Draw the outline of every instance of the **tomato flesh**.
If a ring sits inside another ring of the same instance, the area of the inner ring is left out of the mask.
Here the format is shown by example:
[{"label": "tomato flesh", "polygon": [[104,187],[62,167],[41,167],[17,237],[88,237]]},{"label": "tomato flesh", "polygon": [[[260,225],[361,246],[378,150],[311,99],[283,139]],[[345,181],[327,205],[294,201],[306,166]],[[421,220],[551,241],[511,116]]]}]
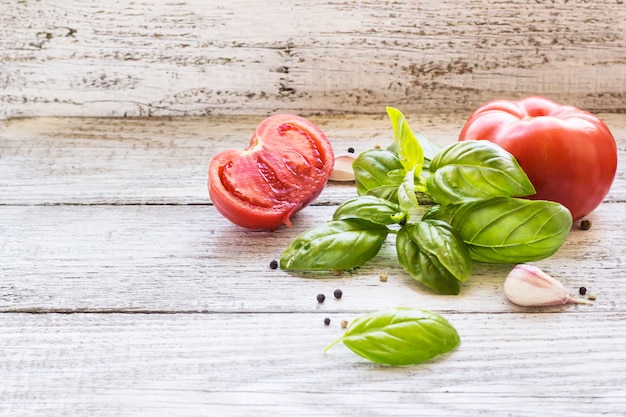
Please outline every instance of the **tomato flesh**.
[{"label": "tomato flesh", "polygon": [[326,183],[334,164],[334,156],[330,142],[321,130],[307,119],[295,115],[279,114],[264,120],[257,128],[247,148],[243,150],[232,150],[221,152],[213,158],[209,167],[209,194],[214,205],[221,214],[232,222],[245,228],[274,230],[282,224],[291,225],[291,216],[309,204],[318,197]]},{"label": "tomato flesh", "polygon": [[601,203],[608,193],[615,177],[617,166],[617,150],[616,143],[609,129],[601,119],[590,113],[571,106],[565,106],[541,97],[530,97],[517,101],[496,100],[478,108],[468,119],[459,136],[459,140],[489,140],[501,146],[515,156],[538,193],[527,198],[555,201],[567,207],[575,220],[588,215]]}]

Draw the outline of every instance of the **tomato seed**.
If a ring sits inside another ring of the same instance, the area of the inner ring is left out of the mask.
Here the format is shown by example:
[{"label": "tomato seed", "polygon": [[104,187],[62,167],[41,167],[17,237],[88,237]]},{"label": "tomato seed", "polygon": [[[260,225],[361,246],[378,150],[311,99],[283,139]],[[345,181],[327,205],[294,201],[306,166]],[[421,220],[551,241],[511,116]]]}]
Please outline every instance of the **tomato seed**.
[{"label": "tomato seed", "polygon": [[387,273],[380,273],[379,278],[381,282],[386,282],[388,277]]},{"label": "tomato seed", "polygon": [[341,322],[341,326],[342,328],[346,328],[348,324],[347,320],[342,320]]},{"label": "tomato seed", "polygon": [[594,294],[589,294],[587,298],[590,300],[594,301],[595,299],[596,301],[596,295]]},{"label": "tomato seed", "polygon": [[323,294],[319,294],[318,293],[317,298],[318,303],[323,303],[325,300],[325,295]]},{"label": "tomato seed", "polygon": [[338,289],[337,288],[334,292],[334,294],[335,298],[340,299],[342,298],[342,290]]},{"label": "tomato seed", "polygon": [[277,269],[278,265],[278,262],[276,260],[272,260],[269,265],[270,268],[273,269]]}]

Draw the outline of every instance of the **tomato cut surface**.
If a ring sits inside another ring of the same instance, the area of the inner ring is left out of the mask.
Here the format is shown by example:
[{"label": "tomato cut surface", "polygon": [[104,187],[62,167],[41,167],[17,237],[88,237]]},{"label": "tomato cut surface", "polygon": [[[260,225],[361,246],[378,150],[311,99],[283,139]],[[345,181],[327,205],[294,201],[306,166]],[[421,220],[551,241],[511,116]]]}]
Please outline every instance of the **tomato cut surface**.
[{"label": "tomato cut surface", "polygon": [[219,153],[212,160],[209,167],[209,194],[214,205],[221,214],[235,224],[246,228],[276,230],[281,224],[290,225],[292,215],[308,205],[319,196],[327,181],[334,164],[334,155],[330,142],[322,131],[310,121],[299,116],[288,114],[279,114],[266,119],[257,128],[247,148],[242,150],[230,150]]},{"label": "tomato cut surface", "polygon": [[616,143],[609,129],[601,119],[590,113],[571,106],[562,105],[541,97],[529,97],[518,101],[499,100],[488,103],[474,111],[460,133],[459,140],[489,140],[501,146],[515,157],[528,176],[537,193],[529,198],[542,199],[559,202],[569,209],[575,221],[590,213],[601,203],[608,193],[614,179],[617,167],[617,150]]}]

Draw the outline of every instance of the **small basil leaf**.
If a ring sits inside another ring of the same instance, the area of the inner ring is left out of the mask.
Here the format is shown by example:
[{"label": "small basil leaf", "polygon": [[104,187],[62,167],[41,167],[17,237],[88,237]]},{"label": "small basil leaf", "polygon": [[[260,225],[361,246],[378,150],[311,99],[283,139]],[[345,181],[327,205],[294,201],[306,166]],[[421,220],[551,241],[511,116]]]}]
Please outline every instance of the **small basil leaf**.
[{"label": "small basil leaf", "polygon": [[331,344],[325,349],[325,353],[332,347],[341,342],[358,355],[373,362],[395,366],[417,364],[430,360],[438,356],[449,352],[460,345],[460,336],[454,327],[443,317],[430,311],[399,307],[392,309],[373,312],[356,318],[348,327],[343,336]]},{"label": "small basil leaf", "polygon": [[409,225],[400,229],[396,236],[396,250],[399,263],[403,268],[413,279],[438,293],[448,295],[457,295],[460,291],[460,282],[449,272],[441,264],[436,257],[424,252],[412,238],[410,229],[415,225]]},{"label": "small basil leaf", "polygon": [[540,200],[531,200],[506,197],[498,197],[493,199],[473,201],[448,207],[450,223],[469,246],[471,256],[475,261],[498,263],[520,263],[541,260],[555,253],[563,243],[571,230],[572,216],[568,209],[558,203]]},{"label": "small basil leaf", "polygon": [[300,234],[284,251],[280,259],[280,267],[284,270],[339,270],[356,268],[362,265],[377,254],[384,242],[389,231],[385,226],[363,220],[334,220],[315,227]]},{"label": "small basil leaf", "polygon": [[406,214],[401,212],[398,204],[389,201],[385,199],[373,196],[361,196],[349,200],[345,202],[336,209],[333,216],[333,220],[354,219],[361,219],[368,220],[374,223],[385,225],[389,225],[397,223],[406,217]]},{"label": "small basil leaf", "polygon": [[398,110],[392,107],[385,108],[393,126],[394,136],[396,147],[399,159],[405,171],[415,168],[418,176],[421,172],[424,163],[424,154],[423,150],[411,129],[403,114]]},{"label": "small basil leaf", "polygon": [[443,221],[437,220],[426,220],[418,223],[413,227],[408,229],[412,238],[418,245],[421,250],[437,260],[446,271],[462,282],[466,281],[470,277],[472,266],[472,261],[468,247],[451,225]]},{"label": "small basil leaf", "polygon": [[404,212],[409,213],[410,218],[418,218],[417,213],[419,206],[415,189],[415,168],[413,168],[407,172],[402,183],[398,189],[397,196],[400,209]]},{"label": "small basil leaf", "polygon": [[455,204],[467,199],[483,199],[502,196],[525,196],[536,193],[534,187],[514,157],[498,145],[488,141],[464,141],[455,143],[445,148],[435,156],[430,165],[431,174],[427,180],[427,189],[434,201],[443,204]]},{"label": "small basil leaf", "polygon": [[400,169],[395,169],[388,172],[387,175],[390,179],[396,183],[400,183],[404,180],[406,173],[406,172],[403,167]]},{"label": "small basil leaf", "polygon": [[[422,148],[424,153],[424,160],[423,169],[428,171],[431,161],[437,153],[441,150],[441,146],[440,146],[433,142],[423,135],[419,133],[414,133],[414,135],[417,140]],[[398,149],[396,143],[392,142],[386,149],[390,151],[397,155],[398,153]]]},{"label": "small basil leaf", "polygon": [[[402,181],[404,174],[404,169],[397,155],[385,149],[373,149],[364,152],[359,155],[353,163],[353,168],[355,175],[355,181],[358,195],[372,195],[383,198],[393,202],[397,202],[397,190]],[[393,172],[399,172],[396,170],[401,170],[401,175],[389,175]]]}]

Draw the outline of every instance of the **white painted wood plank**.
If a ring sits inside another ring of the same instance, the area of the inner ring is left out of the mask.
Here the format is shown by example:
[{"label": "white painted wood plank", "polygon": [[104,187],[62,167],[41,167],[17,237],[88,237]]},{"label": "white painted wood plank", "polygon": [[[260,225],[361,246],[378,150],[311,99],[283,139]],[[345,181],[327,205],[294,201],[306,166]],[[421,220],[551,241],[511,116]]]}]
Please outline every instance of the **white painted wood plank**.
[{"label": "white painted wood plank", "polygon": [[[513,307],[503,296],[502,283],[512,265],[475,265],[472,278],[465,284],[460,296],[441,296],[432,293],[410,279],[398,265],[391,236],[380,254],[360,270],[337,277],[330,272],[317,274],[291,273],[269,269],[270,260],[278,259],[289,243],[303,230],[331,219],[333,206],[310,206],[296,217],[292,228],[282,228],[272,233],[245,230],[231,224],[219,215],[212,206],[97,206],[0,206],[0,311],[58,311],[231,312],[364,311],[401,305],[420,306],[458,312],[495,312],[528,311]],[[594,306],[564,306],[551,309],[557,311],[624,312],[622,300],[626,299],[626,288],[622,281],[626,259],[623,247],[623,223],[626,216],[626,205],[619,203],[605,203],[591,217],[592,229],[585,231],[574,228],[563,247],[553,256],[536,264],[560,279],[573,293],[584,285],[599,298]],[[331,292],[340,287],[346,295],[339,301],[334,299]],[[326,293],[328,300],[321,305],[316,302],[317,293]],[[380,272],[389,274],[388,282],[380,282]]]},{"label": "white painted wood plank", "polygon": [[623,347],[626,342],[626,321],[622,314],[580,312],[571,314],[445,314],[461,335],[462,345],[444,359],[418,366],[391,368],[369,363],[339,344],[324,355],[323,348],[343,332],[337,323],[340,318],[353,319],[351,314],[337,314],[328,328],[322,322],[325,314],[319,312],[302,314],[98,315],[86,314],[56,315],[0,314],[0,376],[0,416],[101,416],[134,415],[167,416],[384,416],[564,416],[622,416],[626,405],[626,364]]},{"label": "white painted wood plank", "polygon": [[587,0],[582,7],[578,2],[494,2],[486,0],[453,0],[389,3],[361,0],[350,2],[274,0],[269,8],[263,2],[200,0],[145,0],[141,2],[83,0],[32,2],[10,0],[3,2],[0,23],[0,117],[27,116],[87,116],[229,114],[267,114],[281,109],[309,114],[327,111],[373,113],[385,105],[402,105],[410,111],[469,110],[494,97],[514,98],[529,94],[540,94],[594,111],[625,111],[626,62],[624,25],[626,10],[619,0]]},{"label": "white painted wood plank", "polygon": [[[0,128],[0,204],[208,204],[207,179],[207,168],[212,157],[221,150],[246,147],[257,125],[264,117],[248,117],[160,118],[135,119],[53,118],[19,119],[7,121]],[[377,116],[317,116],[310,119],[322,128],[333,144],[336,154],[346,153],[349,147],[355,148],[356,154],[377,145],[386,146],[392,142],[392,127],[381,108]],[[406,114],[412,127],[440,145],[446,145],[455,141],[468,115],[456,114]],[[613,186],[606,201],[626,201],[626,116],[617,114],[601,114],[618,142],[619,158],[617,177]],[[333,183],[325,189],[316,204],[337,204],[356,194],[353,186]]]}]

